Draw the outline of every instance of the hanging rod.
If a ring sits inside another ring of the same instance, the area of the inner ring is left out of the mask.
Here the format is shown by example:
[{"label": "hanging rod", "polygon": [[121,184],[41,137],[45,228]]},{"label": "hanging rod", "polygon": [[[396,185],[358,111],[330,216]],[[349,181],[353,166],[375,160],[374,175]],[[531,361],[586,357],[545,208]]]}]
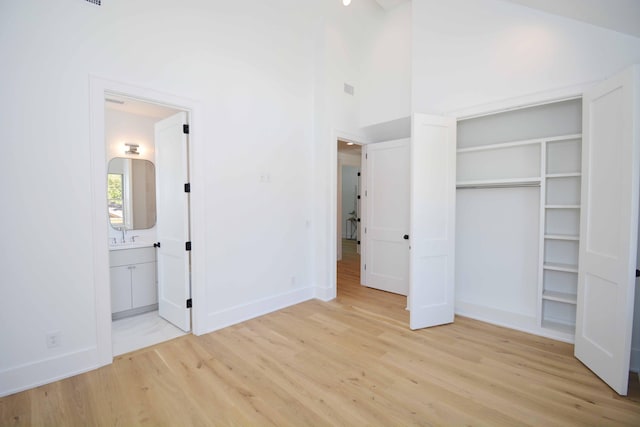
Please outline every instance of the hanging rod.
[{"label": "hanging rod", "polygon": [[532,182],[528,183],[526,182],[524,183],[497,183],[475,184],[461,184],[456,186],[456,189],[480,189],[503,188],[517,188],[536,187],[540,187],[540,182]]}]

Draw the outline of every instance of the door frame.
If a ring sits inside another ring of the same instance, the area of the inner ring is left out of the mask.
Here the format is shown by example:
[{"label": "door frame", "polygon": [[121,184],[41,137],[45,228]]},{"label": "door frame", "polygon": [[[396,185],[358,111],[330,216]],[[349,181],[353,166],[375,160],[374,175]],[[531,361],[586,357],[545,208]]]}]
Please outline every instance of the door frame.
[{"label": "door frame", "polygon": [[[93,256],[93,283],[95,295],[96,329],[96,344],[99,366],[110,364],[113,360],[111,331],[112,327],[109,272],[108,231],[107,203],[105,195],[107,170],[105,142],[105,97],[107,93],[121,95],[152,103],[165,105],[187,112],[190,120],[189,153],[190,182],[197,188],[204,188],[201,172],[204,168],[201,161],[206,157],[200,153],[203,147],[198,126],[201,121],[201,107],[199,102],[191,99],[166,93],[129,83],[117,81],[94,75],[89,75],[90,150],[91,164],[91,191],[92,228],[91,245]],[[192,333],[196,335],[203,333],[205,308],[196,301],[204,301],[205,291],[204,268],[205,240],[197,242],[197,249],[191,255],[191,284],[193,304],[192,311]],[[193,235],[201,235],[204,231],[205,205],[204,200],[205,194],[191,193],[190,227]]]}]

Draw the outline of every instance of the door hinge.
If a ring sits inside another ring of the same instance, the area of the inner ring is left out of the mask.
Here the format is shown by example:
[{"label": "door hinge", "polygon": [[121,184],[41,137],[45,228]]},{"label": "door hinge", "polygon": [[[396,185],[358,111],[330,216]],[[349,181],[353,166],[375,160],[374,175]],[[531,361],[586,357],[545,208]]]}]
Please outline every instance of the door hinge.
[{"label": "door hinge", "polygon": [[189,134],[189,125],[187,124],[183,124],[183,133],[185,134]]},{"label": "door hinge", "polygon": [[365,154],[365,159],[368,159],[368,154]]},{"label": "door hinge", "polygon": [[368,192],[369,191],[365,190],[365,197],[368,197]]},{"label": "door hinge", "polygon": [[366,263],[365,265],[364,263],[364,269],[366,272],[367,267]]},{"label": "door hinge", "polygon": [[186,308],[192,308],[192,299],[190,298],[186,300]]},{"label": "door hinge", "polygon": [[160,242],[156,242],[158,243],[154,243],[153,246],[153,247],[160,248],[161,246]]},{"label": "door hinge", "polygon": [[357,222],[360,223],[361,222],[361,218],[357,218]]},{"label": "door hinge", "polygon": [[367,233],[367,229],[366,226],[364,230],[365,234]]},{"label": "door hinge", "polygon": [[357,245],[360,245],[361,243],[361,242],[359,239],[357,242]]},{"label": "door hinge", "polygon": [[357,176],[360,177],[361,175],[360,171],[359,173],[358,171]]},{"label": "door hinge", "polygon": [[185,243],[185,249],[186,251],[190,251],[192,250],[192,246],[190,241],[189,241]]},{"label": "door hinge", "polygon": [[359,195],[357,195],[357,199],[360,200],[361,198],[361,196]]},{"label": "door hinge", "polygon": [[185,183],[184,186],[184,192],[186,193],[190,193],[191,191],[190,183]]}]

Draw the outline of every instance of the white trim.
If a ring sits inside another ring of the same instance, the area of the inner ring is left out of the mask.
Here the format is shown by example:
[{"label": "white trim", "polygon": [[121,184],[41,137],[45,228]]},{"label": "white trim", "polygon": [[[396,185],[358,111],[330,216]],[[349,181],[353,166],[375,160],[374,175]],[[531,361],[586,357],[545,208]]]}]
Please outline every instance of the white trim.
[{"label": "white trim", "polygon": [[583,94],[586,90],[598,82],[594,81],[552,90],[544,91],[526,95],[495,101],[479,105],[465,107],[445,113],[446,115],[457,117],[458,121],[470,119],[504,112],[514,110],[559,102],[574,99],[581,98]]},{"label": "white trim", "polygon": [[[205,213],[204,192],[198,193],[196,188],[203,188],[202,172],[203,168],[201,163],[205,156],[199,152],[203,147],[201,143],[201,134],[198,130],[201,108],[198,101],[158,91],[135,84],[116,81],[90,74],[89,83],[90,104],[91,176],[92,186],[93,226],[92,240],[94,281],[96,300],[96,323],[97,349],[99,361],[96,367],[112,363],[111,322],[107,237],[108,221],[106,214],[106,199],[102,194],[106,185],[106,155],[104,143],[104,101],[105,93],[119,94],[149,102],[164,104],[188,113],[190,124],[190,164],[191,182],[196,191],[191,194],[191,236],[203,235]],[[205,241],[193,241],[197,249],[192,252],[192,297],[194,304],[192,311],[192,329],[194,334],[204,333],[201,320],[204,307],[196,302],[205,301],[204,261],[206,252]]]},{"label": "white trim", "polygon": [[206,331],[211,332],[222,329],[278,310],[313,299],[314,299],[318,289],[313,286],[309,286],[304,288],[282,293],[233,307],[210,313],[206,317]]},{"label": "white trim", "polygon": [[332,300],[336,298],[337,294],[337,289],[335,288],[323,287],[316,287],[315,290],[315,299],[319,299],[319,300],[327,302]]},{"label": "white trim", "polygon": [[528,316],[517,313],[510,312],[460,301],[455,301],[455,314],[488,323],[552,339],[569,343],[573,343],[574,339],[573,335],[560,332],[553,330],[540,327],[537,322],[537,316]]},{"label": "white trim", "polygon": [[96,369],[104,365],[100,361],[97,347],[92,347],[46,359],[14,367],[0,372],[0,397],[6,396],[56,381],[67,378],[89,371]]}]

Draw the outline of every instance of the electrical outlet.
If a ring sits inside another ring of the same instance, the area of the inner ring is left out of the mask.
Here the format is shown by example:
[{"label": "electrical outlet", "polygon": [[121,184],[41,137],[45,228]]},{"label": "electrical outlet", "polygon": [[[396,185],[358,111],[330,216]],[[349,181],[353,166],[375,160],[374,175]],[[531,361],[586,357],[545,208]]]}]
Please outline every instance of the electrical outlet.
[{"label": "electrical outlet", "polygon": [[54,348],[59,346],[60,344],[60,331],[53,331],[46,334],[46,342],[47,348]]},{"label": "electrical outlet", "polygon": [[291,277],[291,286],[295,286],[296,282],[296,278],[293,274]]}]

